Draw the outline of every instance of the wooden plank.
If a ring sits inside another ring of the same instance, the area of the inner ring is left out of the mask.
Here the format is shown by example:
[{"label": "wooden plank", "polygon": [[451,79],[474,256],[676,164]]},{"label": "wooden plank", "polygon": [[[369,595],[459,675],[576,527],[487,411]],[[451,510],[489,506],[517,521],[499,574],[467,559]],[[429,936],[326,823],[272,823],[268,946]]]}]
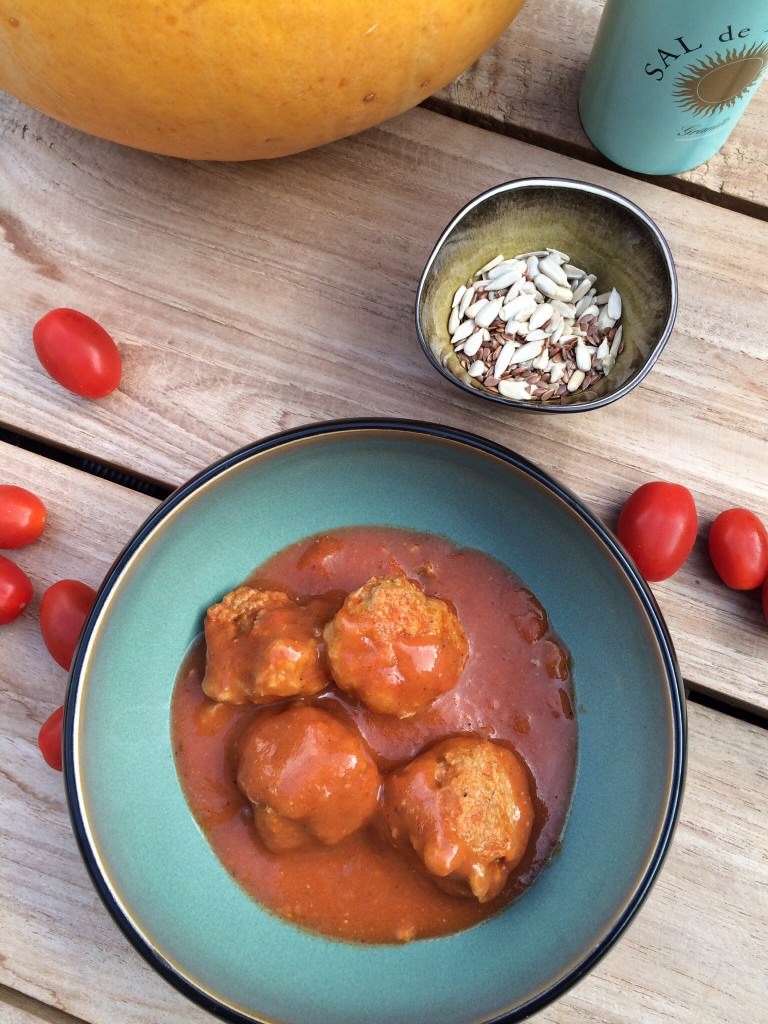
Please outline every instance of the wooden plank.
[{"label": "wooden plank", "polygon": [[[745,252],[756,267],[768,264],[768,224],[420,110],[348,141],[283,161],[241,165],[197,164],[148,156],[89,138],[4,100],[0,104],[0,168],[5,180],[0,282],[6,300],[0,314],[0,422],[173,485],[254,438],[311,421],[371,413],[434,419],[490,436],[543,466],[583,498],[612,526],[621,503],[635,486],[651,478],[678,480],[691,487],[700,509],[702,532],[721,509],[742,504],[768,519],[768,486],[764,325],[768,320],[768,284],[761,277],[745,285]],[[673,336],[649,378],[622,402],[588,415],[551,418],[514,414],[472,399],[438,378],[417,347],[412,315],[416,282],[434,241],[452,212],[480,191],[507,178],[539,174],[586,177],[628,194],[656,219],[671,244],[680,277],[680,309]],[[685,676],[696,687],[768,711],[767,634],[755,596],[727,592],[711,572],[702,540],[680,575],[654,588],[670,624]],[[31,326],[44,311],[59,304],[82,308],[114,331],[125,358],[121,390],[99,403],[67,394],[42,372],[31,349]]]},{"label": "wooden plank", "polygon": [[[509,28],[475,64],[434,97],[441,106],[500,129],[561,151],[565,148],[582,159],[608,163],[594,148],[581,126],[578,114],[578,96],[604,5],[604,0],[528,0]],[[740,201],[768,207],[768,181],[764,170],[768,132],[768,87],[761,85],[724,146],[703,165],[671,178],[658,180],[700,190],[716,202]],[[731,16],[726,11],[723,16],[725,26]]]},{"label": "wooden plank", "polygon": [[[758,1019],[764,1006],[764,980],[768,966],[762,933],[768,913],[768,779],[768,731],[691,703],[688,779],[679,828],[659,880],[627,934],[587,979],[536,1018],[543,1024],[580,1024],[597,1020],[614,1024],[735,1024]],[[93,1024],[169,1024],[180,1019],[202,1023],[210,1018],[190,1005],[149,969],[113,924],[90,883],[70,829],[61,777],[44,765],[35,745],[38,725],[64,695],[64,672],[50,660],[39,639],[34,605],[23,617],[0,631],[0,841],[0,984]],[[40,584],[71,575],[96,583],[130,534],[155,504],[150,498],[4,445],[0,451],[4,475],[38,490],[50,506],[50,523],[43,540],[23,551],[25,565]]]},{"label": "wooden plank", "polygon": [[[0,984],[29,998],[0,1004],[0,1021],[7,1011],[10,1024],[21,1024],[38,1019],[63,1024],[65,1019],[43,1016],[43,1008],[55,1008],[87,1021],[170,1021],[183,1005],[155,1016],[156,992],[166,1001],[165,986],[148,971],[144,972],[131,948],[112,924],[89,881],[70,828],[61,775],[46,767],[37,749],[37,729],[65,696],[66,674],[48,655],[38,629],[39,598],[46,586],[60,578],[78,578],[96,587],[122,546],[156,504],[153,499],[3,444],[0,453],[3,480],[33,488],[48,506],[48,521],[41,541],[13,554],[36,584],[35,598],[21,618],[0,629],[0,759],[0,919]],[[131,1005],[141,990],[141,1009]],[[201,1013],[189,1021],[210,1019]]]},{"label": "wooden plank", "polygon": [[4,986],[0,986],[0,1024],[83,1024],[80,1020],[54,1007],[30,998],[22,993]]},{"label": "wooden plank", "polygon": [[[571,994],[586,1021],[634,1021],[684,1024],[719,1019],[726,1024],[760,1020],[765,1010],[765,979],[768,974],[768,960],[763,935],[768,906],[768,830],[764,819],[768,803],[768,778],[765,765],[767,732],[689,702],[689,768],[681,818],[669,857],[643,911],[599,969]],[[633,1013],[619,1008],[627,984],[632,990]],[[566,1023],[555,1011],[551,1022]]]}]

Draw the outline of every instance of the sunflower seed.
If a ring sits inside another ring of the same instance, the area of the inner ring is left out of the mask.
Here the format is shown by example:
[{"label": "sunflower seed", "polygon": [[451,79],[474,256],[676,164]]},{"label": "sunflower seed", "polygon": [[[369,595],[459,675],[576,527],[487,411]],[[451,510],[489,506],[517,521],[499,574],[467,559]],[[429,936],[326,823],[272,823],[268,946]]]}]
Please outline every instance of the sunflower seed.
[{"label": "sunflower seed", "polygon": [[560,313],[563,318],[572,320],[575,319],[575,307],[572,301],[567,303],[557,299],[552,299],[551,302],[552,307],[556,312]]},{"label": "sunflower seed", "polygon": [[477,271],[476,271],[474,276],[477,277],[481,276],[489,271],[503,262],[504,258],[503,254],[499,254],[492,259]]},{"label": "sunflower seed", "polygon": [[512,355],[510,361],[511,364],[519,364],[535,358],[541,353],[544,345],[544,339],[527,342],[519,347]]},{"label": "sunflower seed", "polygon": [[528,386],[524,381],[508,379],[498,381],[498,392],[504,397],[515,400],[529,400],[532,396]]},{"label": "sunflower seed", "polygon": [[464,310],[464,316],[474,320],[480,311],[491,301],[484,297],[483,297],[472,303]]},{"label": "sunflower seed", "polygon": [[541,294],[549,298],[555,297],[558,286],[553,280],[544,274],[538,273],[533,279],[533,283]]},{"label": "sunflower seed", "polygon": [[506,291],[505,302],[509,302],[521,293],[523,282],[524,284],[526,279],[522,278],[511,285]]},{"label": "sunflower seed", "polygon": [[463,321],[452,335],[451,340],[454,345],[458,342],[465,340],[472,334],[475,329],[475,324],[471,319]]},{"label": "sunflower seed", "polygon": [[601,309],[598,317],[597,324],[600,329],[606,331],[615,325],[615,318],[611,316],[607,305]]},{"label": "sunflower seed", "polygon": [[508,273],[515,271],[519,271],[519,275],[522,276],[526,269],[526,262],[518,259],[506,259],[488,270],[486,275],[489,280],[496,283],[497,279],[504,276]]},{"label": "sunflower seed", "polygon": [[584,298],[592,289],[592,283],[588,274],[577,286],[573,291],[573,301],[577,302]]},{"label": "sunflower seed", "polygon": [[504,333],[510,337],[513,337],[518,334],[522,334],[526,332],[528,328],[528,325],[526,321],[516,320],[511,320],[511,319],[505,322]]},{"label": "sunflower seed", "polygon": [[539,255],[545,256],[546,254],[535,254],[529,254],[526,260],[526,273],[529,279],[533,280],[538,273],[539,261]]},{"label": "sunflower seed", "polygon": [[585,272],[583,270],[572,265],[567,261],[563,264],[562,269],[568,278],[571,279],[581,280],[585,276]]},{"label": "sunflower seed", "polygon": [[559,382],[565,372],[566,366],[564,362],[553,362],[550,371],[550,384],[555,384]]},{"label": "sunflower seed", "polygon": [[503,307],[506,311],[506,319],[512,319],[527,322],[538,306],[532,296],[523,294],[518,296],[509,303],[505,303]]},{"label": "sunflower seed", "polygon": [[610,345],[609,355],[615,360],[621,348],[623,328],[620,324],[616,329],[613,339]]},{"label": "sunflower seed", "polygon": [[539,271],[553,281],[557,285],[568,286],[568,279],[560,264],[554,256],[551,255],[539,261]]},{"label": "sunflower seed", "polygon": [[593,303],[587,306],[579,313],[579,308],[577,305],[577,318],[580,322],[586,317],[594,317],[598,316],[600,311],[598,306]]},{"label": "sunflower seed", "polygon": [[459,314],[462,318],[465,314],[466,310],[473,301],[476,288],[474,285],[469,285],[466,289],[459,303]]},{"label": "sunflower seed", "polygon": [[480,331],[476,331],[465,343],[464,348],[465,355],[472,357],[478,353],[483,343],[482,333]]},{"label": "sunflower seed", "polygon": [[475,324],[480,327],[488,327],[496,319],[504,301],[503,296],[489,301],[475,316],[474,319]]},{"label": "sunflower seed", "polygon": [[514,269],[510,269],[500,275],[489,279],[489,286],[495,291],[505,290],[522,279],[523,275],[523,270]]},{"label": "sunflower seed", "polygon": [[592,366],[592,355],[586,344],[579,340],[576,345],[574,354],[577,368],[582,371],[586,372],[590,370]]},{"label": "sunflower seed", "polygon": [[529,320],[529,329],[536,330],[549,322],[554,312],[552,305],[546,302],[539,305],[532,313]]},{"label": "sunflower seed", "polygon": [[551,363],[548,351],[546,347],[543,347],[542,352],[532,362],[532,366],[534,369],[544,371],[549,369]]},{"label": "sunflower seed", "polygon": [[500,349],[493,368],[494,377],[501,378],[508,368],[511,362],[512,356],[516,348],[516,344],[510,341],[504,344]]}]

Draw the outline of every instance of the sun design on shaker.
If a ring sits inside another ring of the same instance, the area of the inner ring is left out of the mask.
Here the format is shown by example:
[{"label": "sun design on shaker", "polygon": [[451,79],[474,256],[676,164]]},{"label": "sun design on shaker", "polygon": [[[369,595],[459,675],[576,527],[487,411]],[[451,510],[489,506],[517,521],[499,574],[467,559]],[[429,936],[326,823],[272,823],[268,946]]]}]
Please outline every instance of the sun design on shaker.
[{"label": "sun design on shaker", "polygon": [[679,106],[688,111],[699,114],[717,114],[734,105],[761,77],[768,66],[768,44],[756,43],[749,47],[745,46],[740,50],[730,49],[724,54],[715,53],[689,66],[675,80],[674,95]]}]

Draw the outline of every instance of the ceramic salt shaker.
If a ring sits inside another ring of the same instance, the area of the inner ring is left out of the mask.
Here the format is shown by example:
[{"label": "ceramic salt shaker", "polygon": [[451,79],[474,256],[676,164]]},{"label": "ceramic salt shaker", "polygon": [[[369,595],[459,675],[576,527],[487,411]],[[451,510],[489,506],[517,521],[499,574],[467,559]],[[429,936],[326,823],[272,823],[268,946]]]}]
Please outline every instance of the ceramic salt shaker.
[{"label": "ceramic salt shaker", "polygon": [[768,0],[696,0],[607,0],[579,97],[579,112],[584,130],[597,149],[620,167],[646,174],[677,174],[706,162],[725,142],[768,69]]}]

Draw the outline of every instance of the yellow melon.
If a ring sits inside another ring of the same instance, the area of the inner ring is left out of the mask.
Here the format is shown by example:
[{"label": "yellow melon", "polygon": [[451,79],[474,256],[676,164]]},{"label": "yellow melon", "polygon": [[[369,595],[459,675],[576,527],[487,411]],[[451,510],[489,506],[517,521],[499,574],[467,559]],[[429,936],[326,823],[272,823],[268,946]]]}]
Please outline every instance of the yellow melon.
[{"label": "yellow melon", "polygon": [[0,88],[40,111],[86,132],[140,149],[187,158],[234,160],[266,158],[294,153],[353,134],[410,109],[458,75],[481,55],[513,19],[524,0],[111,0],[0,0]]}]

